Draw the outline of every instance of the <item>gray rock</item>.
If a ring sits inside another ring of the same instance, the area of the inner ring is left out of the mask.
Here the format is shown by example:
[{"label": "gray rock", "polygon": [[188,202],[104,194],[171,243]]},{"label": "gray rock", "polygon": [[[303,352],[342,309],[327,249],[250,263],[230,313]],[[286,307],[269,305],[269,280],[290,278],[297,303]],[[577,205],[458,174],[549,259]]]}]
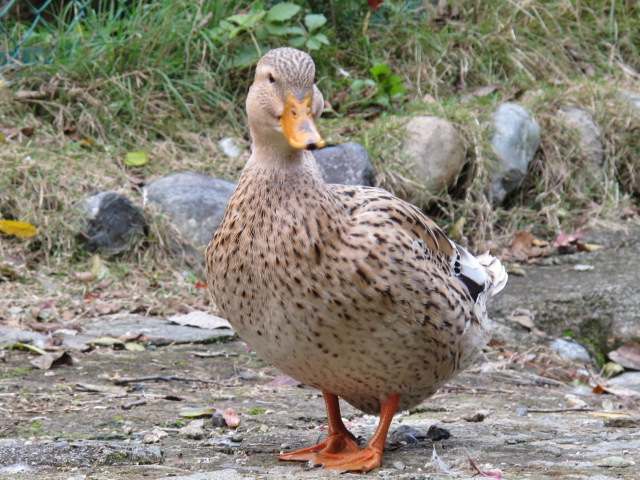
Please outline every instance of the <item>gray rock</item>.
[{"label": "gray rock", "polygon": [[157,204],[167,214],[171,221],[186,240],[197,246],[207,246],[222,219],[228,202],[235,188],[234,183],[197,173],[177,173],[154,181],[144,188],[143,193],[144,204]]},{"label": "gray rock", "polygon": [[[594,252],[555,257],[561,263],[538,268],[522,267],[527,276],[510,276],[508,286],[488,304],[492,318],[506,317],[518,308],[529,309],[535,316],[535,322],[538,328],[555,337],[561,337],[568,330],[572,331],[575,338],[591,340],[604,354],[612,349],[611,337],[622,343],[640,338],[640,293],[637,288],[637,273],[640,269],[640,228],[629,228],[625,235],[614,234],[618,243],[604,242],[612,247]],[[593,265],[594,269],[587,272],[577,272],[568,263]]]},{"label": "gray rock", "polygon": [[40,347],[47,346],[51,344],[49,337],[40,333],[13,328],[1,327],[0,325],[0,348],[13,345],[19,343],[31,344]]},{"label": "gray rock", "polygon": [[567,107],[558,112],[560,120],[570,127],[576,130],[579,136],[579,147],[586,156],[591,166],[598,168],[602,166],[604,159],[604,148],[602,142],[602,138],[601,131],[592,118],[589,113],[584,110],[573,107]]},{"label": "gray rock", "polygon": [[450,187],[454,184],[464,165],[466,158],[466,149],[464,140],[450,121],[435,116],[419,116],[411,119],[404,127],[406,132],[402,149],[407,154],[415,168],[416,175],[424,181],[426,189],[435,194]]},{"label": "gray rock", "polygon": [[495,172],[492,190],[494,201],[502,203],[506,197],[520,186],[528,170],[529,165],[535,154],[540,144],[540,128],[538,124],[524,108],[516,104],[504,103],[498,108],[494,115],[494,126],[495,132],[492,140],[492,144],[499,158],[497,168]]},{"label": "gray rock", "polygon": [[586,348],[579,344],[565,339],[556,339],[550,344],[550,348],[558,353],[563,359],[575,362],[587,363],[591,363],[591,358]]},{"label": "gray rock", "polygon": [[373,184],[374,170],[366,150],[362,145],[350,142],[348,143],[327,147],[313,152],[316,161],[326,183],[370,186]]},{"label": "gray rock", "polygon": [[607,380],[607,385],[618,386],[629,388],[640,392],[640,372],[625,372],[625,373]]},{"label": "gray rock", "polygon": [[171,343],[184,343],[197,342],[206,343],[230,337],[236,334],[231,328],[218,328],[214,330],[178,325],[162,318],[150,317],[128,314],[130,315],[115,315],[103,317],[103,320],[92,322],[83,327],[82,334],[78,335],[79,339],[88,342],[96,338],[108,336],[116,338],[125,335],[134,335],[140,333],[144,333],[150,338],[149,343],[153,345],[167,345]]},{"label": "gray rock", "polygon": [[80,206],[80,211],[84,216],[82,230],[78,235],[79,240],[84,243],[86,250],[93,252],[97,251],[109,254],[116,254],[125,251],[144,235],[145,220],[141,209],[123,195],[113,192],[101,192],[86,199]]},{"label": "gray rock", "polygon": [[103,320],[92,322],[84,326],[81,339],[89,343],[93,339],[105,336],[118,337],[126,335],[132,335],[143,333],[150,337],[149,343],[155,345],[166,345],[172,343],[209,342],[219,340],[233,336],[235,332],[231,329],[222,328],[213,330],[177,325],[165,319],[154,317],[132,315],[115,315]]}]

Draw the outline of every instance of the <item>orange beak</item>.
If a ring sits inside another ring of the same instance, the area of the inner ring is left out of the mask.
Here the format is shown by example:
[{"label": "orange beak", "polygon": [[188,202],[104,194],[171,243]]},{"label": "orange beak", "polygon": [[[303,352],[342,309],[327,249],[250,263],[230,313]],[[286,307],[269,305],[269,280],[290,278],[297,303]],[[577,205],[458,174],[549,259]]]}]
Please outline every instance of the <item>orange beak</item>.
[{"label": "orange beak", "polygon": [[312,101],[311,93],[310,91],[301,102],[292,94],[288,92],[286,97],[286,101],[283,114],[280,120],[284,134],[289,143],[293,148],[312,150],[326,146],[326,142],[319,133],[313,117],[311,101]]}]

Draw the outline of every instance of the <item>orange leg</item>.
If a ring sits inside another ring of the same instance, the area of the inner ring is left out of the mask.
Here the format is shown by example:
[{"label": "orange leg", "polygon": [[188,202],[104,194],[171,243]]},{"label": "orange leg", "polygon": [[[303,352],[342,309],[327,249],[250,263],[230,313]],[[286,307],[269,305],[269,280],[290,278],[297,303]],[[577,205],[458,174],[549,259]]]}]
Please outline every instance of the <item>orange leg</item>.
[{"label": "orange leg", "polygon": [[[311,461],[317,466],[324,468],[331,468],[355,471],[369,471],[380,466],[387,435],[390,424],[399,404],[400,394],[393,394],[382,401],[379,424],[374,434],[366,447],[362,450],[349,448],[336,452],[325,449],[318,450],[323,444],[304,451],[296,452],[290,455],[305,452],[305,460]],[[325,401],[329,413],[329,402],[325,393]],[[289,460],[295,458],[283,458],[287,455],[278,458]],[[331,421],[330,424],[330,434],[327,443],[331,437]],[[346,430],[341,421],[342,429]],[[337,397],[335,399],[337,408]]]},{"label": "orange leg", "polygon": [[328,436],[325,441],[315,446],[285,454],[279,455],[278,459],[286,461],[314,461],[319,455],[326,454],[344,454],[348,453],[359,452],[360,448],[357,444],[355,436],[348,431],[342,422],[338,397],[327,392],[323,392],[328,421]]}]

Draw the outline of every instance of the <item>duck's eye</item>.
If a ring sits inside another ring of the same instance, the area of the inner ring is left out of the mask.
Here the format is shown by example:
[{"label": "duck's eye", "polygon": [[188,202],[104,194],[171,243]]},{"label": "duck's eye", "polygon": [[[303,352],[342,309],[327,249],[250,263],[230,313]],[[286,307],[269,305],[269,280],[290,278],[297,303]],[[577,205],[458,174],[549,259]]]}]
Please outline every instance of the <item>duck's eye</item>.
[{"label": "duck's eye", "polygon": [[275,79],[271,73],[270,73],[268,77],[268,79],[271,84],[275,83]]}]

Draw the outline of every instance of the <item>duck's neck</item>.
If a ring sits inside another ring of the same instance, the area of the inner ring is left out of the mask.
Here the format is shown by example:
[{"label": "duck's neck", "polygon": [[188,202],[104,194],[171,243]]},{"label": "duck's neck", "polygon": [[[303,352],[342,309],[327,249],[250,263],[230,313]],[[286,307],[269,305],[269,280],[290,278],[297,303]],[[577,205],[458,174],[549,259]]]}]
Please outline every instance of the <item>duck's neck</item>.
[{"label": "duck's neck", "polygon": [[310,151],[291,149],[278,149],[254,145],[252,154],[246,166],[241,179],[251,182],[253,190],[267,185],[272,186],[280,185],[285,188],[296,188],[314,191],[326,191],[326,185],[318,168],[314,157]]}]

